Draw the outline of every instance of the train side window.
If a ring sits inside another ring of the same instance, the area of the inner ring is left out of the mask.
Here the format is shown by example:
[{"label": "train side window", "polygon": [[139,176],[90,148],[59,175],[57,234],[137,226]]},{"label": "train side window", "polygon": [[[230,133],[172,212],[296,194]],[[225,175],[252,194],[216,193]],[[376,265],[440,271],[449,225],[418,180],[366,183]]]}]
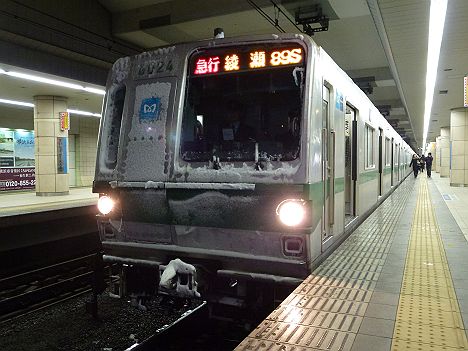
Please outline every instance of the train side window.
[{"label": "train side window", "polygon": [[323,93],[322,107],[323,111],[322,128],[326,128],[327,129],[329,128],[328,123],[329,118],[328,117],[329,111],[330,91],[329,87],[325,85],[323,87]]},{"label": "train side window", "polygon": [[365,167],[366,169],[375,167],[374,152],[374,139],[375,129],[370,126],[366,124],[365,129],[365,136],[364,134],[365,140],[364,139],[365,144],[364,146],[365,150]]},{"label": "train side window", "polygon": [[109,168],[115,168],[117,163],[117,159],[120,136],[122,121],[125,97],[126,95],[126,86],[122,86],[117,88],[110,98],[111,104],[110,108],[112,109],[108,115],[106,116],[108,120],[108,127],[109,133],[107,136],[107,145],[106,166]]},{"label": "train side window", "polygon": [[385,141],[385,166],[390,166],[391,162],[391,140],[388,138],[386,138]]}]

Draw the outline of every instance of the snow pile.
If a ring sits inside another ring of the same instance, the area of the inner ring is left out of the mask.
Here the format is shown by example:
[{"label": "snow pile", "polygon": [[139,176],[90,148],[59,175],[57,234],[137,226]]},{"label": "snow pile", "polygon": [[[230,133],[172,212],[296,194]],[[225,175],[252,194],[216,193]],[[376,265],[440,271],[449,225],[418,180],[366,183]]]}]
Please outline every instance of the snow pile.
[{"label": "snow pile", "polygon": [[[195,280],[196,268],[192,265],[186,263],[179,259],[175,259],[170,261],[163,273],[161,277],[159,285],[163,288],[170,291],[175,291],[179,297],[200,297],[200,293],[197,292],[197,284]],[[182,284],[178,275],[180,274],[187,275],[188,279],[187,284]]]},{"label": "snow pile", "polygon": [[263,180],[269,183],[293,183],[301,165],[299,160],[289,162],[267,163],[265,170],[258,171],[251,165],[244,162],[241,167],[232,163],[227,163],[221,162],[221,169],[217,170],[213,169],[212,165],[208,165],[193,167],[189,164],[181,165],[176,165],[175,169],[177,174],[185,179],[186,182],[219,183],[258,183],[259,180]]},{"label": "snow pile", "polygon": [[130,58],[128,57],[125,57],[118,59],[114,64],[112,68],[112,73],[113,81],[115,85],[119,85],[128,77],[130,64]]}]

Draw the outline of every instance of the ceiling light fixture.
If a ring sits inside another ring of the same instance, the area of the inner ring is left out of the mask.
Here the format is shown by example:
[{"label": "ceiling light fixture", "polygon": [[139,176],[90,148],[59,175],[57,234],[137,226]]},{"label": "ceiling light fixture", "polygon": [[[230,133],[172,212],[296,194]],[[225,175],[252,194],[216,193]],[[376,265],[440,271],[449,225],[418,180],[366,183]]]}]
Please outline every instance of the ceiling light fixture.
[{"label": "ceiling light fixture", "polygon": [[[33,108],[34,108],[34,104],[33,103],[18,101],[0,98],[0,103],[3,104],[8,104],[22,106]],[[71,109],[67,109],[67,111],[71,114],[81,115],[86,116],[101,117],[101,113],[95,113],[84,111]]]},{"label": "ceiling light fixture", "polygon": [[78,84],[61,81],[33,75],[12,71],[7,71],[0,68],[0,73],[5,75],[17,78],[29,80],[42,83],[68,88],[77,90],[81,90],[100,95],[105,95],[105,90],[100,89],[96,88],[83,86]]},{"label": "ceiling light fixture", "polygon": [[93,113],[85,111],[71,109],[67,109],[67,112],[71,113],[69,114],[74,114],[88,116],[101,117],[101,114],[97,113]]},{"label": "ceiling light fixture", "polygon": [[430,15],[428,39],[427,62],[426,83],[425,106],[424,118],[423,139],[422,149],[425,150],[433,99],[436,78],[442,38],[443,34],[447,4],[447,0],[431,0],[430,9]]},{"label": "ceiling light fixture", "polygon": [[0,99],[0,103],[4,104],[8,104],[22,106],[30,107],[34,107],[34,104],[32,103],[18,101],[6,99]]},{"label": "ceiling light fixture", "polygon": [[101,95],[105,95],[105,90],[89,87],[84,87],[82,90],[93,93]]}]

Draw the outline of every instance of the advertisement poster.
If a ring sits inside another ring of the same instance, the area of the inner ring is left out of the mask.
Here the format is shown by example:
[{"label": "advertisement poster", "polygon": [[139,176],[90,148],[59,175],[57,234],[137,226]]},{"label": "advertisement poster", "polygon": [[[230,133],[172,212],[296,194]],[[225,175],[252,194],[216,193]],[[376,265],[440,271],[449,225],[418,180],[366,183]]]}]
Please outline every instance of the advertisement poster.
[{"label": "advertisement poster", "polygon": [[0,191],[7,190],[12,190],[35,189],[35,168],[34,131],[22,130],[0,129]]},{"label": "advertisement poster", "polygon": [[10,157],[14,155],[14,141],[13,137],[14,133],[13,131],[5,130],[0,130],[0,157]]},{"label": "advertisement poster", "polygon": [[15,167],[35,167],[34,133],[31,131],[15,131],[14,136],[14,143],[15,163]]},{"label": "advertisement poster", "polygon": [[14,190],[35,189],[35,168],[0,168],[0,191],[9,190]]}]

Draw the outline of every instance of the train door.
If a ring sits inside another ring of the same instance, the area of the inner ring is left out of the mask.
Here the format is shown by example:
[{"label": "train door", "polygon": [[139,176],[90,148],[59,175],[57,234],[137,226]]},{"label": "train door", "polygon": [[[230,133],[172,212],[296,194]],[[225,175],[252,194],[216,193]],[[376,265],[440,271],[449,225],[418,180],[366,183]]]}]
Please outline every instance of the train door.
[{"label": "train door", "polygon": [[357,175],[356,169],[357,165],[356,163],[357,129],[356,110],[348,104],[346,105],[345,124],[344,128],[345,138],[345,161],[344,168],[345,166],[344,175],[345,211],[345,226],[352,221],[352,220],[356,215],[356,181]]},{"label": "train door", "polygon": [[382,196],[383,180],[383,129],[379,127],[378,153],[379,151],[378,158],[378,192],[379,196]]},{"label": "train door", "polygon": [[322,239],[322,251],[326,249],[327,243],[332,236],[332,232],[334,221],[334,170],[335,164],[334,160],[335,138],[335,131],[332,130],[330,121],[331,119],[330,112],[331,108],[330,95],[330,89],[325,85],[323,86],[322,119],[322,170],[323,192],[324,196],[323,201]]},{"label": "train door", "polygon": [[391,141],[391,163],[390,161],[391,167],[391,171],[390,169],[391,177],[391,186],[394,186],[394,138],[392,138]]}]

